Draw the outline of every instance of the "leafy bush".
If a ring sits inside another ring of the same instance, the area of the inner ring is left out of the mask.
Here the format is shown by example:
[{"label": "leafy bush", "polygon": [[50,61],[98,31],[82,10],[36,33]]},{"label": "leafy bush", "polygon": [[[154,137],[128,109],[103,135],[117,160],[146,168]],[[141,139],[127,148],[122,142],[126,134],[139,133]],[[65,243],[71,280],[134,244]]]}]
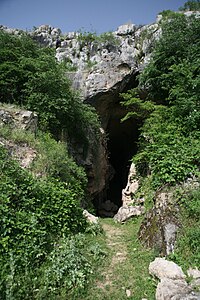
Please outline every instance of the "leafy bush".
[{"label": "leafy bush", "polygon": [[142,128],[142,135],[140,141],[140,150],[133,159],[137,166],[138,171],[142,175],[146,175],[152,172],[152,183],[155,188],[166,184],[174,184],[182,181],[193,174],[199,174],[198,164],[200,153],[200,144],[198,135],[191,134],[187,136],[185,136],[179,126],[175,123],[171,117],[170,109],[163,107],[157,107],[154,113],[152,113],[151,117],[146,120]]},{"label": "leafy bush", "polygon": [[12,129],[8,126],[2,126],[0,129],[0,135],[7,140],[11,140],[13,142],[17,145],[27,145],[36,151],[36,156],[31,164],[28,168],[31,172],[39,177],[51,178],[58,179],[66,183],[68,187],[72,187],[79,194],[79,198],[82,199],[84,196],[84,192],[86,188],[87,180],[85,172],[83,168],[75,163],[73,159],[69,155],[66,143],[58,142],[52,138],[50,134],[38,131],[36,136],[32,133],[28,131],[17,129]]},{"label": "leafy bush", "polygon": [[[0,251],[1,277],[1,291],[2,299],[5,299],[8,287],[11,283],[13,291],[8,292],[18,295],[17,290],[24,295],[25,291],[22,291],[23,287],[23,278],[22,274],[28,274],[28,276],[44,262],[48,254],[52,251],[54,243],[64,236],[86,230],[86,222],[82,215],[82,211],[75,190],[69,188],[63,183],[53,180],[42,180],[36,179],[26,171],[20,168],[16,162],[12,161],[4,149],[0,146],[0,172],[1,180],[0,185],[1,203],[0,207],[1,229]],[[22,294],[19,299],[25,299]],[[15,283],[15,277],[19,279]],[[18,299],[17,295],[15,299]]]}]

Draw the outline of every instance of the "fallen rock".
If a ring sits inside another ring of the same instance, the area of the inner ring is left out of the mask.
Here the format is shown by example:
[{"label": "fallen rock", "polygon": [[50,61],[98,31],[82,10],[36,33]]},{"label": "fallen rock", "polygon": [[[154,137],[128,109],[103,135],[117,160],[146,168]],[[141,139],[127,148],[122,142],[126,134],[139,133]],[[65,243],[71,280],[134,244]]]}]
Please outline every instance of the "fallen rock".
[{"label": "fallen rock", "polygon": [[191,289],[187,284],[185,280],[175,280],[167,278],[163,278],[159,284],[158,285],[156,291],[156,300],[181,300],[185,299],[189,300],[189,299],[193,300],[197,300],[198,298],[194,295],[191,294]]},{"label": "fallen rock", "polygon": [[98,217],[95,216],[90,213],[86,210],[85,211],[84,209],[83,214],[86,218],[88,222],[94,224],[98,224]]},{"label": "fallen rock", "polygon": [[[166,259],[162,258],[156,258],[149,266],[149,273],[155,276],[161,280],[158,284],[156,291],[156,300],[200,300],[200,293],[197,293],[192,285],[187,284],[185,277],[186,277],[182,270],[178,265],[171,261],[167,261]],[[188,271],[190,275],[199,276],[198,270],[193,270],[189,269]]]},{"label": "fallen rock", "polygon": [[142,206],[121,206],[116,215],[114,216],[114,220],[121,223],[124,222],[132,217],[137,216],[139,216],[145,212],[145,208]]},{"label": "fallen rock", "polygon": [[155,276],[160,279],[160,280],[164,278],[173,279],[185,279],[186,276],[185,275],[182,270],[182,268],[178,266],[178,265],[171,261],[169,261],[163,258],[155,258],[155,260],[149,264],[149,273],[154,276]]}]

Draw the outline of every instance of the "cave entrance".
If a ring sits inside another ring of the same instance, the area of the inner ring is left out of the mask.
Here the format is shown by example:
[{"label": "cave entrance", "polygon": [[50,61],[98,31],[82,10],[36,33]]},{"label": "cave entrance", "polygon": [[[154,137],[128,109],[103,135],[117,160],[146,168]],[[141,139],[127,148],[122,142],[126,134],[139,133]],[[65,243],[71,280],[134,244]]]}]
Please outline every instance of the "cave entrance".
[{"label": "cave entrance", "polygon": [[118,103],[114,103],[112,110],[110,107],[109,113],[109,117],[106,129],[106,132],[108,136],[107,147],[109,163],[111,167],[111,172],[110,180],[102,194],[98,195],[96,199],[95,205],[97,209],[97,215],[101,217],[112,217],[116,214],[118,210],[122,205],[122,190],[126,187],[127,183],[128,175],[133,155],[137,153],[137,146],[139,134],[139,129],[141,125],[140,121],[132,119],[127,120],[123,122],[120,120],[126,115],[127,111]]},{"label": "cave entrance", "polygon": [[131,163],[131,159],[137,151],[137,144],[139,133],[139,127],[136,121],[132,119],[127,120],[121,123],[121,120],[125,114],[124,110],[121,107],[119,113],[115,113],[111,114],[108,124],[107,131],[109,137],[108,142],[109,161],[113,169],[113,177],[109,183],[109,187],[107,191],[107,199],[114,203],[118,208],[122,205],[122,189],[126,187],[129,169]]}]

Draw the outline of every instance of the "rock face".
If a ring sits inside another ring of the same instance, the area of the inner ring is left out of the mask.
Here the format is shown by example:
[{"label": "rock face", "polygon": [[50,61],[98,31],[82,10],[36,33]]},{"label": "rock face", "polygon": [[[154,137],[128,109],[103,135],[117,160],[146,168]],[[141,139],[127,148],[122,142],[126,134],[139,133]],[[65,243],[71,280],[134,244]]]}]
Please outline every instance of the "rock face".
[{"label": "rock face", "polygon": [[69,70],[67,76],[71,78],[74,88],[81,90],[83,101],[90,103],[94,106],[103,118],[107,121],[103,126],[105,130],[109,117],[109,108],[112,103],[116,101],[116,95],[118,95],[126,89],[134,87],[135,82],[135,78],[138,73],[149,60],[153,42],[158,38],[160,31],[158,23],[144,26],[137,26],[133,24],[127,24],[120,26],[116,31],[98,36],[91,34],[76,32],[70,32],[63,35],[59,28],[54,28],[48,25],[43,25],[30,32],[30,35],[37,41],[44,45],[56,48],[56,58],[60,61],[65,61]]},{"label": "rock face", "polygon": [[139,187],[139,181],[136,175],[136,171],[135,164],[132,163],[129,170],[128,178],[126,187],[122,190],[122,207],[120,207],[117,213],[114,217],[114,219],[118,222],[122,223],[131,218],[135,216],[139,216],[145,213],[145,209],[143,205],[144,203],[144,199],[138,199],[135,197],[135,193],[136,193]]},{"label": "rock face", "polygon": [[[168,261],[163,258],[156,258],[149,266],[149,273],[154,276],[160,279],[156,291],[156,300],[200,300],[200,293],[195,292],[191,285],[187,284],[185,279],[186,277],[181,268],[176,264],[170,261]],[[197,269],[195,274],[198,273]]]}]

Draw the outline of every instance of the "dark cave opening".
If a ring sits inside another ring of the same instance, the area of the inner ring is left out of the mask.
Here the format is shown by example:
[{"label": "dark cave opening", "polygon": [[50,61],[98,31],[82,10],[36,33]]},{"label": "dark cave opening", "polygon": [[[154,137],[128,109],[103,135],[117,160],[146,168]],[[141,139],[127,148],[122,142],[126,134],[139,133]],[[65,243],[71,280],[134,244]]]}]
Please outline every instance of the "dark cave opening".
[{"label": "dark cave opening", "polygon": [[107,191],[107,199],[109,200],[118,206],[118,209],[122,204],[122,189],[126,187],[128,175],[132,157],[137,151],[137,144],[139,132],[139,127],[136,121],[132,119],[127,120],[122,123],[121,118],[125,115],[120,113],[111,115],[108,125],[107,130],[109,138],[107,146],[109,154],[109,161],[114,170],[114,175],[109,184],[109,188]]},{"label": "dark cave opening", "polygon": [[122,98],[120,94],[138,86],[138,82],[137,78],[138,72],[135,72],[119,86],[107,93],[100,94],[94,99],[90,98],[93,100],[93,104],[101,118],[102,123],[102,127],[105,131],[108,137],[107,146],[109,165],[111,166],[111,170],[108,175],[108,180],[107,178],[105,189],[95,196],[93,203],[96,210],[97,215],[103,217],[113,217],[117,211],[122,205],[122,190],[127,186],[128,175],[132,157],[136,154],[139,135],[139,130],[141,126],[141,120],[131,118],[123,122],[121,121],[128,112],[127,108],[121,104]]}]

